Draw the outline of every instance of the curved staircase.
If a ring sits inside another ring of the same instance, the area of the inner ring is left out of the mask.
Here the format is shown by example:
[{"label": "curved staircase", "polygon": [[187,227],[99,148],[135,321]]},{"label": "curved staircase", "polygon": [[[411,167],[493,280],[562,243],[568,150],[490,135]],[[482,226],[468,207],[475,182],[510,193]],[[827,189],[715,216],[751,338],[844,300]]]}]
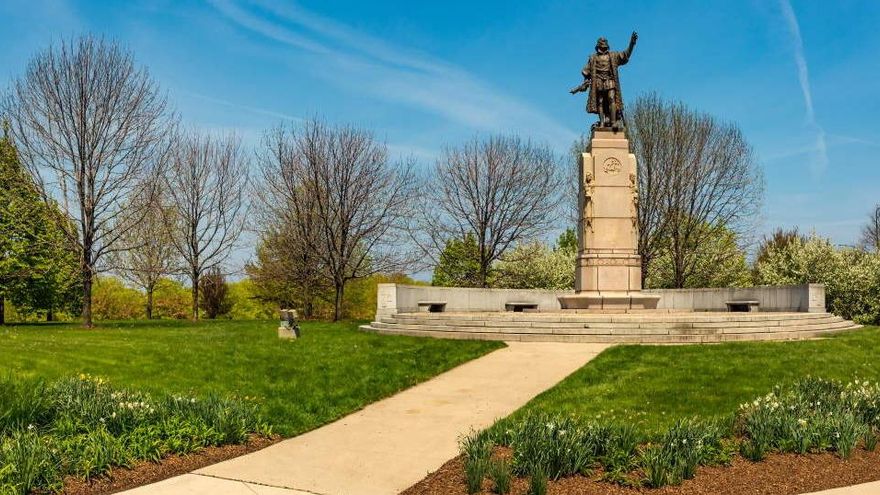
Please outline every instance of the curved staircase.
[{"label": "curved staircase", "polygon": [[727,313],[700,312],[603,314],[599,313],[525,313],[503,312],[467,313],[400,313],[382,317],[368,325],[360,326],[362,330],[376,333],[458,339],[603,343],[640,343],[663,344],[708,343],[739,341],[799,340],[819,338],[855,329],[862,326],[829,313],[783,313],[779,312]]}]

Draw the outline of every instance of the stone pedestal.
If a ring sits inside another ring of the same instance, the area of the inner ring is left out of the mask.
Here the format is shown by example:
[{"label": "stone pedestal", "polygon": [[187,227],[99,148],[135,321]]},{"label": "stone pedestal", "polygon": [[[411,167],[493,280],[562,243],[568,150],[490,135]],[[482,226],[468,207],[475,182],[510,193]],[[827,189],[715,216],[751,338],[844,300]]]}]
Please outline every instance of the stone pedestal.
[{"label": "stone pedestal", "polygon": [[638,199],[636,158],[629,150],[629,143],[624,132],[600,128],[594,130],[588,150],[581,155],[579,170],[580,180],[578,238],[578,254],[575,281],[575,294],[559,297],[559,301],[563,309],[603,309],[616,310],[656,308],[659,296],[642,294],[641,258],[638,252],[638,228],[637,217]]}]

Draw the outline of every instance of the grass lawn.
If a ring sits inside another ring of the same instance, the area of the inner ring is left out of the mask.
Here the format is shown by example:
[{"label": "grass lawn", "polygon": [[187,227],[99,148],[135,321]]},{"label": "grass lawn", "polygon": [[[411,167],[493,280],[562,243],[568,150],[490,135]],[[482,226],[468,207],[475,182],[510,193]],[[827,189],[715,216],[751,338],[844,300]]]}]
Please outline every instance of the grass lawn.
[{"label": "grass lawn", "polygon": [[880,328],[873,327],[823,340],[792,342],[759,342],[682,346],[620,346],[609,349],[556,386],[535,398],[510,418],[515,419],[531,412],[541,412],[571,414],[592,418],[615,419],[634,422],[642,433],[650,435],[666,429],[679,417],[706,417],[731,415],[740,404],[771,391],[774,385],[789,383],[800,377],[811,376],[847,381],[855,377],[880,382]]},{"label": "grass lawn", "polygon": [[112,384],[159,394],[167,392],[201,396],[210,392],[256,397],[275,432],[290,436],[312,429],[502,346],[496,342],[444,340],[396,336],[381,336],[357,331],[357,322],[335,323],[303,323],[303,336],[294,342],[276,338],[276,321],[211,321],[195,323],[167,321],[104,323],[94,330],[84,330],[73,324],[40,324],[0,327],[0,362],[3,370],[31,377],[56,378],[84,373],[109,379]]}]

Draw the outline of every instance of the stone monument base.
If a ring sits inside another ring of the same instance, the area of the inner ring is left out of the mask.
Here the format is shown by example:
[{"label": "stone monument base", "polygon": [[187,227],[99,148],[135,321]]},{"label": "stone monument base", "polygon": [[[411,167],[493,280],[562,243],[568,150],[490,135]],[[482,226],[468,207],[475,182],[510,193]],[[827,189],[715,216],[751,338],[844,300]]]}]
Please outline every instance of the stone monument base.
[{"label": "stone monument base", "polygon": [[637,291],[582,291],[575,294],[560,296],[558,300],[563,310],[635,310],[656,309],[661,296],[647,294]]}]

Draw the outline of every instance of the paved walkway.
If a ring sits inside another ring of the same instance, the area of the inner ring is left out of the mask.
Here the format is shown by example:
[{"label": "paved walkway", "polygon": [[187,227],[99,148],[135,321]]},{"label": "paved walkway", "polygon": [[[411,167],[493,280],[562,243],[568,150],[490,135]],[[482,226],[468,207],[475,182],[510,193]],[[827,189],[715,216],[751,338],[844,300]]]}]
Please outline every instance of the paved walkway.
[{"label": "paved walkway", "polygon": [[486,428],[496,419],[506,416],[586,363],[608,346],[603,344],[541,343],[522,343],[516,342],[389,398],[373,404],[336,422],[254,453],[216,464],[188,474],[126,492],[131,495],[209,494],[214,495],[394,495],[418,481],[458,453],[457,439],[473,428]]},{"label": "paved walkway", "polygon": [[803,495],[875,495],[880,494],[880,482],[872,482],[863,484],[829,490]]}]

